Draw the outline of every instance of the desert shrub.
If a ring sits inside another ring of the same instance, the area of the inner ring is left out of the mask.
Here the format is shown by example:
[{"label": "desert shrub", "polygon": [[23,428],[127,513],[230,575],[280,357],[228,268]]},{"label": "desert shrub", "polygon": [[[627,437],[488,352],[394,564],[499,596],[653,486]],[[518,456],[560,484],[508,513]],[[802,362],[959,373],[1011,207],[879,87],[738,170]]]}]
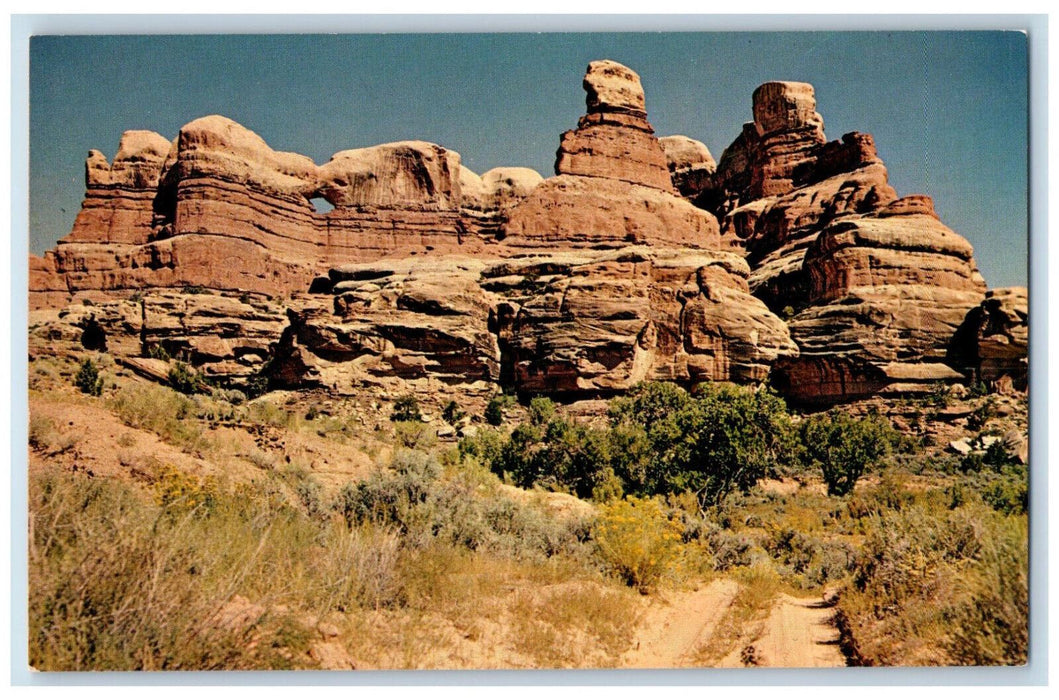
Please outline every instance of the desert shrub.
[{"label": "desert shrub", "polygon": [[499,426],[503,424],[504,418],[504,411],[515,405],[515,397],[507,394],[499,394],[492,397],[488,403],[484,412],[484,417],[487,423],[493,426]]},{"label": "desert shrub", "polygon": [[168,464],[162,466],[154,477],[152,487],[156,503],[171,513],[206,512],[216,504],[218,494],[216,481],[209,477],[197,477]]},{"label": "desert shrub", "polygon": [[713,555],[713,568],[718,571],[727,571],[734,568],[750,566],[753,562],[754,540],[743,533],[734,533],[726,529],[718,529],[708,537],[708,541],[710,549]]},{"label": "desert shrub", "polygon": [[990,420],[996,417],[997,413],[995,401],[994,397],[990,396],[985,401],[978,405],[967,419],[967,425],[968,429],[974,431],[981,430],[986,424]]},{"label": "desert shrub", "polygon": [[172,359],[170,354],[163,345],[156,343],[149,345],[146,354],[147,358],[156,359],[168,362]]},{"label": "desert shrub", "polygon": [[552,400],[546,397],[535,397],[530,401],[529,408],[529,414],[530,422],[534,425],[541,426],[546,425],[552,421],[556,414],[556,405]]},{"label": "desert shrub", "polygon": [[631,496],[602,506],[597,522],[592,529],[592,538],[605,565],[628,584],[643,592],[647,592],[673,571],[680,561],[683,549],[681,524],[667,515],[658,500]]},{"label": "desert shrub", "polygon": [[420,450],[429,450],[437,443],[437,431],[429,424],[418,421],[394,422],[395,444],[404,448]]},{"label": "desert shrub", "polygon": [[247,397],[252,400],[262,396],[270,390],[270,380],[263,370],[246,379],[244,390]]},{"label": "desert shrub", "polygon": [[127,426],[152,431],[169,443],[191,452],[197,452],[207,449],[210,444],[200,424],[194,420],[196,407],[192,400],[170,389],[155,385],[134,385],[119,389],[107,404]]},{"label": "desert shrub", "polygon": [[832,411],[810,417],[801,424],[801,439],[807,456],[815,467],[821,469],[830,495],[844,496],[850,493],[865,470],[875,467],[891,451],[897,435],[888,421],[878,415],[857,419],[842,411]]},{"label": "desert shrub", "polygon": [[466,415],[465,411],[463,411],[455,400],[450,400],[445,406],[442,411],[442,418],[451,425],[455,425],[461,421]]},{"label": "desert shrub", "polygon": [[1008,515],[1021,515],[1027,513],[1029,496],[1029,488],[1028,469],[1025,465],[1012,464],[1004,467],[998,474],[985,477],[978,488],[980,494],[983,501],[995,510]]},{"label": "desert shrub", "polygon": [[169,368],[168,377],[171,386],[176,390],[184,394],[208,393],[211,389],[204,375],[183,362],[176,362]]},{"label": "desert shrub", "polygon": [[95,363],[89,358],[85,358],[82,362],[74,380],[75,386],[83,392],[92,396],[101,396],[104,384],[104,380],[100,373],[98,368]]},{"label": "desert shrub", "polygon": [[887,470],[882,475],[878,483],[851,496],[846,504],[846,511],[849,516],[855,519],[884,514],[890,511],[901,511],[915,503],[915,495],[907,487],[905,475],[895,470]]},{"label": "desert shrub", "polygon": [[51,447],[57,436],[57,427],[54,420],[48,417],[35,413],[30,414],[28,426],[28,442],[30,447],[37,450],[44,450]]},{"label": "desert shrub", "polygon": [[956,664],[977,666],[1021,664],[1027,661],[1029,644],[1028,538],[1025,518],[995,519],[988,524],[974,565],[960,577],[961,587],[970,594],[954,611],[951,628],[944,645]]},{"label": "desert shrub", "polygon": [[912,665],[965,663],[1012,664],[1025,663],[1028,634],[1027,550],[1025,519],[1005,516],[973,503],[940,513],[918,504],[871,517],[864,543],[854,565],[851,585],[842,593],[839,606],[847,639],[863,662],[870,665]]},{"label": "desert shrub", "polygon": [[551,518],[540,509],[499,494],[476,474],[461,469],[447,476],[435,457],[418,451],[402,450],[395,454],[390,470],[377,472],[364,481],[343,487],[332,506],[351,527],[367,525],[390,528],[399,533],[407,546],[421,550],[438,543],[474,551],[486,551],[518,557],[538,558],[563,552],[574,553],[579,550],[584,539],[583,524],[576,520]]},{"label": "desert shrub", "polygon": [[422,421],[422,415],[420,410],[419,403],[415,396],[410,394],[399,397],[394,403],[390,418],[391,422],[418,422]]},{"label": "desert shrub", "polygon": [[[313,665],[306,652],[310,635],[293,613],[237,602],[235,593],[252,594],[251,577],[260,573],[254,554],[271,543],[269,531],[254,530],[248,521],[230,517],[236,509],[195,510],[180,518],[122,481],[92,478],[57,471],[31,475],[29,497],[30,518],[28,627],[30,665],[39,670],[190,670],[290,668],[295,665]],[[254,576],[256,586],[278,584],[277,577]]]},{"label": "desert shrub", "polygon": [[[769,390],[755,391],[730,385],[701,384],[693,397],[674,385],[651,383],[639,386],[629,398],[616,401],[611,411],[612,427],[623,426],[622,444],[642,452],[624,455],[624,464],[616,466],[615,473],[626,481],[626,490],[635,493],[671,493],[689,490],[698,494],[702,505],[716,504],[734,490],[746,490],[790,457],[793,446],[791,426],[784,401]],[[641,474],[646,478],[642,484],[635,483],[635,476]]]},{"label": "desert shrub", "polygon": [[214,396],[219,399],[235,406],[240,406],[246,403],[248,398],[246,393],[237,389],[219,389],[214,391]]},{"label": "desert shrub", "polygon": [[505,441],[503,436],[499,431],[486,428],[479,428],[474,435],[462,438],[458,444],[458,450],[461,461],[472,457],[479,465],[490,466],[499,458]]}]

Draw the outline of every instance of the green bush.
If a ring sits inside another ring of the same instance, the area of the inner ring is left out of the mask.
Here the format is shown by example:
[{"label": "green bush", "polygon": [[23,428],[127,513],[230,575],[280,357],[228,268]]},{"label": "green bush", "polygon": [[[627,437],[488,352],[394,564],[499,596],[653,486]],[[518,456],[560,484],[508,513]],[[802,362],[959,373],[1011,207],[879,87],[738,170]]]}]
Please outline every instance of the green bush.
[{"label": "green bush", "polygon": [[466,415],[466,414],[455,400],[450,400],[445,406],[442,411],[442,418],[451,425],[455,425],[463,419]]},{"label": "green bush", "polygon": [[505,394],[498,394],[491,398],[486,407],[484,413],[484,417],[487,423],[493,426],[499,426],[503,424],[504,418],[504,411],[514,405],[515,399],[513,396]]},{"label": "green bush", "polygon": [[618,432],[617,438],[623,451],[613,470],[626,484],[626,491],[634,493],[672,493],[688,490],[696,492],[702,505],[715,505],[734,490],[746,490],[793,457],[793,434],[785,403],[771,391],[712,384],[700,385],[693,396],[673,385],[654,383],[639,386],[630,397],[616,401],[611,411],[612,434]]},{"label": "green bush", "polygon": [[389,419],[393,422],[419,422],[423,420],[418,401],[415,396],[409,394],[398,398],[395,402]]},{"label": "green bush", "polygon": [[182,362],[177,362],[169,368],[168,376],[169,382],[174,389],[184,394],[209,393],[210,387],[205,377],[193,368]]},{"label": "green bush", "polygon": [[898,435],[885,418],[874,416],[858,419],[842,411],[832,411],[807,418],[801,425],[801,440],[807,456],[815,468],[821,469],[830,495],[842,496],[851,493],[857,481],[866,470],[877,466],[886,455],[890,453]]},{"label": "green bush", "polygon": [[78,372],[75,377],[74,383],[82,392],[93,396],[100,396],[102,392],[104,381],[96,365],[89,357],[82,361]]},{"label": "green bush", "polygon": [[554,402],[550,399],[546,397],[536,397],[531,400],[529,406],[529,412],[530,422],[534,425],[540,426],[548,424],[556,415],[556,407]]}]

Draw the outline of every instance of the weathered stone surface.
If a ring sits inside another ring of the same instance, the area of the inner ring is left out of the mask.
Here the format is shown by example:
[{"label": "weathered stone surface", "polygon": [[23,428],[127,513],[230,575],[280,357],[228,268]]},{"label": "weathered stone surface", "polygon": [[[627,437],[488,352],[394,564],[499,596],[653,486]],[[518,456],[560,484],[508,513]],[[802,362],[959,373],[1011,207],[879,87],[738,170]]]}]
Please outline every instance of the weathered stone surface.
[{"label": "weathered stone surface", "polygon": [[1006,377],[1018,391],[1027,389],[1028,363],[1028,295],[1025,287],[1009,287],[989,291],[979,306],[971,309],[953,337],[948,356],[951,363],[963,369],[977,380],[996,385]]},{"label": "weathered stone surface", "polygon": [[524,393],[563,393],[571,395],[605,395],[630,388],[634,383],[649,379],[667,379],[688,384],[713,380],[748,382],[764,380],[773,359],[797,352],[781,322],[747,292],[745,263],[731,254],[637,248],[576,258],[531,260],[523,267],[510,262],[486,272],[487,281],[497,285],[503,278],[511,291],[532,280],[534,292],[517,301],[518,307],[501,314],[501,344],[516,387]]},{"label": "weathered stone surface", "polygon": [[470,258],[436,257],[429,260],[405,259],[381,266],[377,263],[345,266],[331,271],[334,296],[332,303],[320,302],[297,313],[292,312],[272,370],[279,383],[296,386],[319,385],[346,392],[367,377],[433,378],[449,383],[493,382],[499,377],[499,354],[496,338],[490,331],[491,298],[475,282],[485,263]]},{"label": "weathered stone surface", "polygon": [[104,155],[96,150],[90,151],[85,167],[86,194],[82,207],[75,220],[72,231],[64,240],[69,242],[110,243],[143,243],[147,241],[151,231],[153,215],[153,204],[163,163],[170,150],[171,143],[161,135],[148,131],[126,131],[122,136],[113,164],[109,163]]},{"label": "weathered stone surface", "polygon": [[[157,345],[221,377],[244,378],[275,356],[269,370],[277,383],[351,391],[369,386],[388,393],[459,385],[483,399],[503,384],[527,395],[542,393],[587,400],[622,391],[641,380],[773,382],[795,401],[819,406],[874,395],[921,391],[933,383],[963,381],[967,375],[1006,385],[1025,386],[1025,293],[999,292],[981,304],[985,288],[969,243],[942,223],[926,195],[897,197],[871,136],[854,132],[828,143],[811,84],[767,82],[752,95],[753,118],[715,164],[707,146],[686,136],[655,138],[638,74],[610,60],[590,63],[583,82],[588,112],[561,139],[551,179],[524,168],[496,168],[479,176],[462,165],[459,153],[424,141],[404,141],[338,152],[321,167],[302,155],[274,151],[258,134],[222,116],[203,117],[184,126],[173,143],[151,132],[126,132],[113,164],[94,151],[86,162],[86,199],[73,231],[54,250],[30,259],[30,308],[70,304],[65,317],[40,316],[33,342],[113,343],[119,357],[136,358]],[[185,295],[172,288],[224,289],[229,294]],[[282,308],[262,299],[295,294]],[[243,291],[260,294],[260,300],[235,301]]]},{"label": "weathered stone surface", "polygon": [[[476,252],[499,237],[509,209],[535,187],[541,177],[528,168],[498,168],[481,178],[460,165],[458,154],[433,144],[411,141],[341,152],[320,168],[304,156],[272,150],[259,135],[224,117],[213,115],[186,124],[173,144],[150,132],[126,132],[113,167],[96,151],[86,164],[87,199],[71,235],[42,257],[30,257],[30,307],[60,306],[76,299],[154,287],[192,286],[282,294],[306,290],[313,278],[333,264],[438,252]],[[316,211],[309,199],[325,197],[335,207],[324,215]],[[471,183],[471,191],[464,197],[463,183]]]},{"label": "weathered stone surface", "polygon": [[673,185],[681,195],[690,201],[695,201],[703,191],[711,187],[717,166],[712,155],[705,144],[681,135],[661,137],[659,140],[665,153]]},{"label": "weathered stone surface", "polygon": [[708,213],[675,196],[654,189],[617,180],[560,175],[546,180],[536,187],[530,195],[510,211],[506,228],[505,244],[512,248],[615,248],[641,244],[712,249],[724,249],[729,245],[721,240],[716,220]]},{"label": "weathered stone surface", "polygon": [[280,382],[290,385],[322,385],[341,391],[363,383],[367,377],[401,376],[411,379],[434,378],[453,384],[502,383],[526,394],[582,396],[606,395],[629,388],[638,381],[663,378],[690,384],[705,380],[762,381],[774,358],[796,352],[783,323],[748,293],[745,262],[735,254],[639,247],[612,251],[572,251],[493,261],[448,257],[346,266],[331,270],[333,308],[321,303],[292,316],[272,368]]},{"label": "weathered stone surface", "polygon": [[86,349],[106,351],[120,361],[134,360],[132,368],[140,374],[157,369],[142,361],[153,355],[189,362],[209,376],[239,382],[258,372],[270,356],[270,345],[278,341],[287,321],[282,307],[259,298],[245,297],[241,299],[214,294],[188,294],[171,291],[146,292],[137,300],[113,300],[70,305],[60,311],[45,309],[30,312],[29,348],[33,354]]},{"label": "weathered stone surface", "polygon": [[588,113],[623,113],[646,118],[645,98],[639,75],[627,67],[611,60],[598,60],[590,63],[583,80],[583,86],[586,92],[586,105]]},{"label": "weathered stone surface", "polygon": [[666,154],[646,119],[639,80],[633,72],[610,61],[590,64],[585,80],[589,112],[580,120],[578,129],[563,134],[556,162],[556,176],[537,185],[518,205],[511,209],[505,229],[505,245],[514,248],[617,248],[641,244],[721,250],[729,245],[721,240],[716,218],[675,196]]}]

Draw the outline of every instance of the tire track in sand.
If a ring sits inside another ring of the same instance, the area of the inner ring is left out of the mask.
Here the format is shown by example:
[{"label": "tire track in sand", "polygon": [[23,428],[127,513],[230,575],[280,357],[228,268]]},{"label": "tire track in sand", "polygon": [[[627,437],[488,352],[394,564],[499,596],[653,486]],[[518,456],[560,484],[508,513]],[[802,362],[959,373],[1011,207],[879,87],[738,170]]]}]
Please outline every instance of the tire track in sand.
[{"label": "tire track in sand", "polygon": [[739,589],[737,582],[726,579],[719,579],[696,591],[671,593],[666,601],[652,601],[641,622],[631,650],[625,654],[619,666],[623,668],[656,669],[687,667],[691,662],[690,656],[707,639],[712,635],[717,624],[728,610]]},{"label": "tire track in sand", "polygon": [[[780,596],[764,625],[762,632],[750,645],[756,666],[794,668],[840,667],[846,665],[846,660],[839,647],[839,633],[833,622],[833,604],[822,598],[797,598],[785,594]],[[742,654],[743,648],[736,653]]]}]

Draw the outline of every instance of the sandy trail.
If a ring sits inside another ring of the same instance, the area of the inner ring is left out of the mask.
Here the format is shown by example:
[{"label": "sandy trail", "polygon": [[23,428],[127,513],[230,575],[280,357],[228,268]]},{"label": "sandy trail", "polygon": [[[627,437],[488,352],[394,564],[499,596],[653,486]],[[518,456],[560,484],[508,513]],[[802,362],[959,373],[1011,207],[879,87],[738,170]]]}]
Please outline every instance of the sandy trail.
[{"label": "sandy trail", "polygon": [[631,649],[623,658],[620,667],[629,668],[649,669],[686,667],[691,664],[690,655],[713,634],[714,629],[729,608],[740,587],[733,580],[720,579],[696,591],[671,593],[666,601],[653,601],[645,614]]},{"label": "sandy trail", "polygon": [[819,598],[797,598],[783,594],[773,608],[760,636],[752,642],[756,665],[768,667],[805,668],[845,666],[846,661],[838,645],[839,633],[831,620],[833,615],[833,606]]}]

